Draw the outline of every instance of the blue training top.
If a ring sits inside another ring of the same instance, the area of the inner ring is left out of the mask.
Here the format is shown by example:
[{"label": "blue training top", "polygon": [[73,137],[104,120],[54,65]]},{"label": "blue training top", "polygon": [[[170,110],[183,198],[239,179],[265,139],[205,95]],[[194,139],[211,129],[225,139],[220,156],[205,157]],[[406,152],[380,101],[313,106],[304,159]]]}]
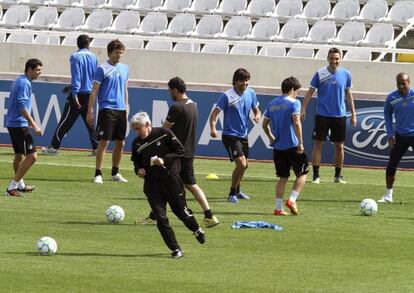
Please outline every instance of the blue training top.
[{"label": "blue training top", "polygon": [[9,97],[7,113],[6,122],[6,127],[28,127],[28,121],[21,113],[22,109],[26,109],[28,113],[31,113],[32,105],[32,101],[31,97],[32,93],[32,86],[31,82],[26,75],[21,75],[12,84],[10,93]]},{"label": "blue training top", "polygon": [[388,137],[394,136],[394,131],[392,122],[393,114],[395,118],[395,132],[403,136],[414,136],[414,90],[412,87],[409,91],[406,97],[397,90],[389,94],[386,99],[384,106],[384,115],[386,130]]},{"label": "blue training top", "polygon": [[316,110],[316,114],[327,117],[342,117],[346,116],[346,110],[345,99],[346,97],[345,90],[352,87],[352,80],[350,72],[344,68],[340,67],[333,73],[329,71],[327,67],[324,67],[316,72],[311,81],[311,87],[317,90]]},{"label": "blue training top", "polygon": [[275,139],[274,143],[271,146],[275,149],[280,150],[284,150],[292,148],[297,147],[299,142],[294,129],[292,115],[300,115],[301,106],[300,101],[292,98],[286,95],[287,96],[279,96],[272,100],[268,105],[263,115],[265,119],[270,120],[272,133],[274,135]]},{"label": "blue training top", "polygon": [[99,109],[107,109],[122,110],[126,110],[125,99],[126,87],[126,83],[129,77],[129,69],[127,65],[119,63],[114,66],[107,62],[100,65],[97,69],[93,81],[100,84],[98,95],[98,101]]},{"label": "blue training top", "polygon": [[70,57],[71,81],[71,89],[72,97],[80,93],[90,93],[92,89],[92,83],[95,72],[98,66],[98,60],[95,54],[94,54],[85,48],[73,53]]},{"label": "blue training top", "polygon": [[241,96],[236,92],[234,88],[228,90],[221,95],[216,105],[224,114],[224,122],[222,134],[244,138],[246,138],[248,129],[249,115],[252,108],[258,108],[258,102],[256,94],[254,90],[248,87]]}]

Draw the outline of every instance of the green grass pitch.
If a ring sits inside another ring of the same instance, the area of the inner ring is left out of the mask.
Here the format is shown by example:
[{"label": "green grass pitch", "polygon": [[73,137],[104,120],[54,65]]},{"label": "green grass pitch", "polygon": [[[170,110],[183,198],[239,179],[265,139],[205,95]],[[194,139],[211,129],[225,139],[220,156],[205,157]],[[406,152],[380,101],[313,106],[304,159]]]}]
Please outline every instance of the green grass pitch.
[{"label": "green grass pitch", "polygon": [[[176,217],[169,211],[170,222],[184,251],[184,258],[173,261],[155,226],[134,225],[135,218],[144,218],[150,209],[142,190],[142,180],[135,176],[127,154],[122,161],[121,172],[130,182],[126,184],[110,182],[110,154],[106,155],[103,186],[93,184],[94,158],[87,156],[85,152],[63,151],[61,155],[52,157],[39,154],[38,161],[25,178],[26,183],[38,185],[36,191],[24,198],[0,197],[0,292],[414,292],[414,181],[412,172],[398,172],[394,192],[394,204],[379,205],[378,213],[371,217],[359,216],[359,202],[364,198],[379,199],[384,189],[384,170],[345,168],[343,173],[348,185],[333,184],[333,167],[322,167],[321,172],[322,183],[318,185],[307,184],[298,201],[300,216],[273,217],[275,180],[273,163],[251,162],[241,188],[253,198],[235,205],[226,202],[233,165],[227,161],[207,160],[196,160],[195,166],[198,183],[206,193],[213,211],[221,221],[220,225],[206,230],[206,243],[201,245]],[[0,183],[3,194],[12,176],[12,148],[3,146],[0,150]],[[237,220],[263,220],[283,226],[283,231],[264,229],[245,229],[235,230],[230,227]],[[51,236],[58,242],[58,253],[53,256],[39,256],[34,245],[43,236]],[[119,225],[107,224],[105,217],[105,209],[114,203],[123,207],[126,214],[125,220]],[[191,195],[187,193],[188,203],[200,223],[203,218],[202,210]],[[219,180],[205,180],[207,173],[216,173]]]}]

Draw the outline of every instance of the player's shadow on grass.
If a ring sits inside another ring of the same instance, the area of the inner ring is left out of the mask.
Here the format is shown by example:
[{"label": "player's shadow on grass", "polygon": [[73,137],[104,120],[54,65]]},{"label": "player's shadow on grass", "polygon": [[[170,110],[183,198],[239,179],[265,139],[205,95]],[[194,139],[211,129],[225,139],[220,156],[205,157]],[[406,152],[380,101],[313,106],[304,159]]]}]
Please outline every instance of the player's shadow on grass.
[{"label": "player's shadow on grass", "polygon": [[301,197],[300,201],[307,202],[313,202],[318,203],[322,202],[341,203],[360,203],[360,200],[346,199],[311,199],[302,199]]},{"label": "player's shadow on grass", "polygon": [[125,226],[136,226],[136,224],[130,223],[120,223],[112,224],[108,222],[102,221],[98,222],[86,221],[66,221],[68,222],[63,222],[63,224],[74,225],[89,225],[94,226],[92,225],[101,226],[118,226],[116,227]]},{"label": "player's shadow on grass", "polygon": [[[55,256],[64,256],[85,257],[97,257],[95,256],[104,257],[113,257],[134,258],[169,258],[167,257],[169,256],[164,253],[159,253],[137,254],[121,254],[99,253],[92,253],[84,252],[86,253],[66,252],[61,252],[63,253],[58,252]],[[13,252],[6,252],[6,254],[19,255],[23,254],[27,256],[40,257],[42,257],[39,253],[35,252],[27,252],[23,253]]]},{"label": "player's shadow on grass", "polygon": [[65,178],[44,178],[40,178],[30,177],[30,180],[28,177],[28,181],[46,181],[51,182],[49,181],[56,182],[70,182],[81,183],[83,182],[88,183],[92,183],[92,179],[88,178],[83,179],[79,179],[73,178],[75,179]]}]

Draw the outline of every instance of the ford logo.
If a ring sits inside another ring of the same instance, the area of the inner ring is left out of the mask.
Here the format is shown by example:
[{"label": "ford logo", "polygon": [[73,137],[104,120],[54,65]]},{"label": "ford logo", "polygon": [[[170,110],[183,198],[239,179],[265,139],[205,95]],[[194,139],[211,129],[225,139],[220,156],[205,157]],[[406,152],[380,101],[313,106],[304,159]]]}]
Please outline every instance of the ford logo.
[{"label": "ford logo", "polygon": [[[347,127],[346,140],[344,148],[345,152],[361,159],[380,162],[388,162],[389,154],[388,140],[385,126],[385,122],[382,107],[371,107],[369,108],[363,108],[356,111],[357,121],[357,125],[354,127],[351,126],[350,113],[347,114]],[[410,163],[414,162],[414,154],[412,149],[410,148],[401,161],[401,163]]]}]

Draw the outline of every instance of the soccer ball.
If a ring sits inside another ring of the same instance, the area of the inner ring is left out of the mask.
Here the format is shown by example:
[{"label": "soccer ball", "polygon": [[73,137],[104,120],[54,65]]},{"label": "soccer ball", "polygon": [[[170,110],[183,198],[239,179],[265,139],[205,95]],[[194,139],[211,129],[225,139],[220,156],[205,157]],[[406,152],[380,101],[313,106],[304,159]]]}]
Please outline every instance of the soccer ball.
[{"label": "soccer ball", "polygon": [[366,216],[370,216],[376,213],[378,209],[377,203],[372,199],[365,199],[361,201],[360,206],[360,210],[361,214]]},{"label": "soccer ball", "polygon": [[56,241],[53,238],[46,236],[37,241],[37,248],[38,252],[42,255],[52,255],[56,253],[57,251],[57,245]]},{"label": "soccer ball", "polygon": [[111,205],[106,211],[106,215],[108,222],[112,223],[116,223],[120,222],[124,219],[125,215],[124,211],[121,207],[116,205]]}]

